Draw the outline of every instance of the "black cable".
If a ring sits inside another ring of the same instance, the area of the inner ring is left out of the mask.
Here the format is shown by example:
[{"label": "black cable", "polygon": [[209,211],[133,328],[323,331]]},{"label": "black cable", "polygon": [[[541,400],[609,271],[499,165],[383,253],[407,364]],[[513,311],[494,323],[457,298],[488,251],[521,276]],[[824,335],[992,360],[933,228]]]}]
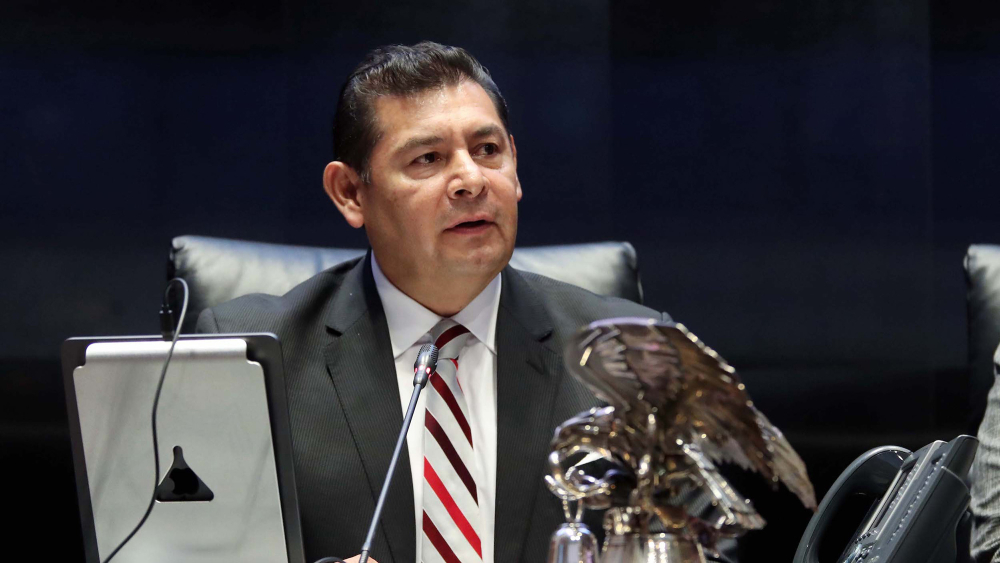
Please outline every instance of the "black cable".
[{"label": "black cable", "polygon": [[345,561],[339,558],[330,556],[331,557],[325,557],[318,560],[313,563],[345,563]]},{"label": "black cable", "polygon": [[128,535],[111,553],[102,563],[108,563],[133,537],[145,523],[155,504],[156,490],[160,480],[160,465],[158,451],[158,442],[156,421],[158,405],[166,373],[172,357],[177,340],[180,334],[180,329],[183,324],[188,306],[189,298],[189,291],[187,283],[181,278],[175,278],[169,281],[164,293],[163,305],[160,311],[161,327],[164,327],[165,316],[169,315],[172,324],[172,312],[169,307],[169,293],[176,281],[184,288],[184,295],[180,315],[175,329],[169,334],[164,330],[164,338],[172,341],[161,371],[153,403],[151,419],[155,473],[153,492],[148,506],[143,516],[136,526]]}]

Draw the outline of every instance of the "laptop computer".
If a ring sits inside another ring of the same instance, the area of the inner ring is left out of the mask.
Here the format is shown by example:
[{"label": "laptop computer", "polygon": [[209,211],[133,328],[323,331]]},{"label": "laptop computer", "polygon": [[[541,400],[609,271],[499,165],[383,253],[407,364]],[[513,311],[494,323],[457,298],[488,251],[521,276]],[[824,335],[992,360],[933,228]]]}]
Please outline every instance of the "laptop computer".
[{"label": "laptop computer", "polygon": [[[181,335],[162,386],[157,419],[161,479],[155,485],[156,502],[146,522],[114,558],[115,563],[195,562],[199,563],[262,562],[304,563],[280,345],[273,334]],[[101,563],[142,518],[154,492],[154,464],[151,417],[156,386],[171,343],[155,336],[72,338],[64,343],[61,355],[87,563]]]}]

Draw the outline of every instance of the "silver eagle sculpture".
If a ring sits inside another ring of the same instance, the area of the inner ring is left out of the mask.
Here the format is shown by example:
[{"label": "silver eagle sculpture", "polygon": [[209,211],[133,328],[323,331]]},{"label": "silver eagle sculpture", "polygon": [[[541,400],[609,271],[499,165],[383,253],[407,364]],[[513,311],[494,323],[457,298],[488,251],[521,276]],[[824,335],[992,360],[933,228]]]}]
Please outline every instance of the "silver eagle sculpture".
[{"label": "silver eagle sculpture", "polygon": [[[715,553],[717,540],[764,527],[765,522],[752,505],[718,472],[716,464],[729,463],[759,474],[776,488],[780,481],[809,509],[816,510],[815,494],[803,462],[780,431],[754,405],[734,368],[681,324],[641,318],[617,318],[593,322],[579,330],[567,345],[564,356],[568,371],[608,405],[577,414],[558,427],[553,438],[546,481],[551,491],[563,501],[569,521],[578,527],[583,509],[606,510],[604,525],[606,532],[605,551],[616,537],[667,534],[689,544],[692,555],[662,560],[705,561],[700,552]],[[577,502],[576,516],[571,513],[569,502]]]}]

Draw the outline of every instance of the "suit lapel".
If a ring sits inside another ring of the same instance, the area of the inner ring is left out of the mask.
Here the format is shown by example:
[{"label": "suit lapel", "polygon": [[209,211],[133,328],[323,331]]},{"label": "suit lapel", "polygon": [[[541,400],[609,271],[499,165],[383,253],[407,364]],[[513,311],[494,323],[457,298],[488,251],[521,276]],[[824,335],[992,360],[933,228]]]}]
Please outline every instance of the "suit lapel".
[{"label": "suit lapel", "polygon": [[[399,393],[387,324],[371,271],[370,253],[349,273],[334,299],[326,322],[332,338],[325,351],[325,360],[365,471],[373,508],[383,483],[403,420],[399,405]],[[380,538],[388,543],[391,560],[395,563],[408,563],[414,560],[415,533],[412,482],[407,448],[403,448],[389,491],[375,543],[376,550]],[[385,554],[372,553],[384,562]],[[367,520],[371,513],[357,515]],[[349,511],[353,507],[341,507]]]},{"label": "suit lapel", "polygon": [[524,278],[508,266],[503,273],[502,290],[497,323],[497,478],[495,528],[495,562],[520,561],[532,517],[551,437],[552,417],[561,374],[560,357],[546,343],[552,332],[552,324]]}]

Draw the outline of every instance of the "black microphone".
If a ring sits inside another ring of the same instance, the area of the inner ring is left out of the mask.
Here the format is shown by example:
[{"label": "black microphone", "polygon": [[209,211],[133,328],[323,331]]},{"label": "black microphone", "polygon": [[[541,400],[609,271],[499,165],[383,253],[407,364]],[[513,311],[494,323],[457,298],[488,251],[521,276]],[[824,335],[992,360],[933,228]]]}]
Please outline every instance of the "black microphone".
[{"label": "black microphone", "polygon": [[420,392],[426,384],[430,376],[436,369],[439,351],[434,344],[425,344],[419,350],[414,366],[414,387],[397,442],[370,525],[365,542],[361,550],[359,563],[367,563],[371,545],[391,480],[395,470],[396,464],[407,434]]},{"label": "black microphone", "polygon": [[429,377],[436,369],[439,355],[439,350],[434,344],[425,344],[419,350],[414,366],[414,379],[413,384],[422,388],[426,385]]}]

